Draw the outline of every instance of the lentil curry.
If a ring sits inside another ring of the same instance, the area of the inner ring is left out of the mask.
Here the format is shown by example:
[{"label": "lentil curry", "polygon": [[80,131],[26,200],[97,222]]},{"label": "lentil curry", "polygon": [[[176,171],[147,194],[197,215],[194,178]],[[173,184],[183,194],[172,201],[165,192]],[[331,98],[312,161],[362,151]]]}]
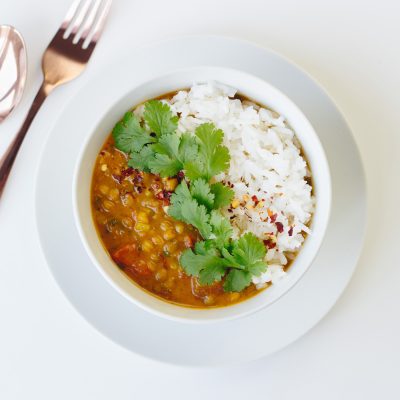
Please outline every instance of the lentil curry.
[{"label": "lentil curry", "polygon": [[188,276],[179,264],[179,257],[184,249],[193,247],[194,243],[199,240],[199,235],[193,226],[175,220],[163,210],[168,204],[172,192],[178,184],[179,177],[164,179],[157,175],[136,170],[127,166],[127,156],[115,148],[113,137],[110,135],[100,152],[95,164],[92,182],[92,204],[93,218],[99,235],[104,246],[120,269],[133,281],[149,292],[168,301],[181,305],[200,308],[230,305],[246,299],[259,292],[252,284],[241,292],[223,292],[222,280],[211,285],[200,285],[197,277]]}]

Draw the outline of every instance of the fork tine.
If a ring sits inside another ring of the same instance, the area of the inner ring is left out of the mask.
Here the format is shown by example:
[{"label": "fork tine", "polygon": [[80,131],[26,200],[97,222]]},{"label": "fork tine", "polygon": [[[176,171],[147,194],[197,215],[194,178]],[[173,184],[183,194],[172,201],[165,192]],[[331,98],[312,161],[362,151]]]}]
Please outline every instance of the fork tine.
[{"label": "fork tine", "polygon": [[84,23],[82,28],[82,32],[80,36],[81,39],[84,40],[87,38],[93,27],[99,13],[99,9],[101,8],[101,0],[94,0],[94,2],[93,6],[90,11],[90,13],[86,19]]},{"label": "fork tine", "polygon": [[80,0],[75,0],[70,7],[64,20],[61,26],[61,29],[66,30],[70,24],[73,18],[74,17],[80,3]]},{"label": "fork tine", "polygon": [[96,15],[99,3],[100,0],[89,0],[89,6],[86,10],[85,14],[79,26],[75,32],[74,33],[73,44],[77,44],[81,38],[82,35],[85,30],[93,24],[93,21]]},{"label": "fork tine", "polygon": [[78,5],[77,9],[75,11],[74,15],[71,20],[69,25],[65,32],[64,37],[64,39],[66,39],[71,35],[75,36],[86,17],[89,7],[91,3],[91,0],[81,0]]},{"label": "fork tine", "polygon": [[107,17],[109,11],[113,0],[102,0],[102,3],[97,13],[95,21],[92,27],[88,33],[86,38],[82,46],[85,50],[90,44],[96,44],[100,37],[102,33]]}]

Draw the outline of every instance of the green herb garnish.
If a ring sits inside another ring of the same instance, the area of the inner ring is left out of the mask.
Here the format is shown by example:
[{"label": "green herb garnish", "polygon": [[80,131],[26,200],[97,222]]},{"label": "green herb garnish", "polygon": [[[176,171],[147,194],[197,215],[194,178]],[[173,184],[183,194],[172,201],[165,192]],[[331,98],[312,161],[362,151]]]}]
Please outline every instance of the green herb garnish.
[{"label": "green herb garnish", "polygon": [[154,142],[156,139],[147,134],[145,130],[143,129],[135,115],[130,112],[127,112],[121,121],[117,123],[113,130],[113,138],[114,138],[116,147],[120,150],[126,153],[131,153],[140,152],[145,144]]},{"label": "green herb garnish", "polygon": [[214,176],[226,170],[229,166],[230,156],[227,147],[222,145],[223,135],[223,131],[215,128],[214,124],[210,123],[204,123],[195,130],[195,134],[199,141],[199,147],[197,155],[194,160],[187,163],[185,166],[187,177],[192,180],[202,178],[208,181]]},{"label": "green herb garnish", "polygon": [[179,118],[173,115],[170,107],[166,104],[158,100],[149,100],[145,105],[144,118],[150,129],[154,133],[158,136],[162,135],[167,134],[175,133],[178,123]]},{"label": "green herb garnish", "polygon": [[229,220],[223,216],[219,210],[229,205],[234,195],[232,189],[219,182],[214,184],[210,182],[214,176],[226,171],[229,166],[230,156],[227,147],[223,145],[223,131],[217,128],[211,123],[205,123],[196,128],[195,135],[188,133],[180,134],[177,130],[179,118],[173,114],[168,104],[155,99],[145,103],[143,122],[131,112],[126,113],[121,121],[115,125],[113,133],[116,148],[128,154],[128,165],[136,169],[157,174],[163,177],[174,177],[182,170],[189,181],[183,180],[177,187],[171,197],[171,204],[168,209],[168,215],[195,227],[204,240],[196,243],[194,249],[185,249],[180,258],[180,263],[188,275],[197,276],[201,285],[208,285],[225,278],[223,287],[225,291],[240,292],[251,283],[252,276],[258,276],[266,270],[267,265],[264,261],[266,250],[262,242],[252,233],[246,233],[237,240],[232,239],[233,230]]},{"label": "green herb garnish", "polygon": [[[190,249],[185,250],[182,255],[180,261],[186,272],[190,275],[199,276],[199,282],[202,284],[209,284],[210,277],[214,276],[212,282],[221,280],[220,271],[224,271],[223,275],[227,274],[224,286],[224,291],[231,291],[240,292],[250,284],[252,276],[258,276],[266,270],[266,264],[263,260],[266,253],[265,247],[255,235],[251,233],[247,233],[237,240],[229,243],[225,234],[229,231],[226,226],[223,235],[219,237],[226,240],[219,249],[213,247],[206,241],[195,247],[194,251]],[[203,278],[207,276],[207,281]]]}]

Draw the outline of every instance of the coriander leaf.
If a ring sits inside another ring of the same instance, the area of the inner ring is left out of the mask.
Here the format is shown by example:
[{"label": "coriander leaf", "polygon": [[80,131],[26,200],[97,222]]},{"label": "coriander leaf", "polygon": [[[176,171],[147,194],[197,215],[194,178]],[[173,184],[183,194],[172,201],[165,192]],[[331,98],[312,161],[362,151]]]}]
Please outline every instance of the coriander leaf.
[{"label": "coriander leaf", "polygon": [[203,177],[208,179],[209,178],[204,175],[204,166],[200,158],[198,157],[195,158],[196,161],[192,161],[184,163],[184,168],[186,176],[191,180],[200,179],[198,178],[203,178]]},{"label": "coriander leaf", "polygon": [[181,212],[181,207],[184,200],[191,199],[191,195],[188,187],[185,181],[182,181],[176,188],[174,193],[172,194],[171,199],[171,204],[169,208],[168,209],[168,214],[172,217],[178,220],[182,220],[183,218]]},{"label": "coriander leaf", "polygon": [[196,128],[195,133],[202,145],[202,151],[208,156],[212,156],[215,150],[222,142],[224,134],[221,129],[217,129],[213,123],[203,123]]},{"label": "coriander leaf", "polygon": [[168,177],[176,175],[183,167],[182,163],[178,159],[178,155],[180,139],[176,134],[163,134],[159,139],[158,143],[154,144],[153,147],[154,152],[156,153],[154,159],[150,162],[149,166],[152,173],[161,175],[163,177]]},{"label": "coriander leaf", "polygon": [[179,118],[177,116],[173,116],[172,112],[169,106],[159,100],[151,100],[145,103],[144,118],[152,132],[159,136],[166,134],[174,133],[177,128]]},{"label": "coriander leaf", "polygon": [[243,266],[236,261],[236,260],[229,252],[226,248],[222,248],[221,251],[222,255],[226,261],[226,264],[230,267],[240,269],[244,269],[244,266]]},{"label": "coriander leaf", "polygon": [[158,142],[153,145],[153,149],[157,153],[155,162],[151,165],[153,173],[159,174],[164,177],[177,175],[176,174],[184,168],[184,161],[188,159],[193,159],[197,153],[197,144],[195,138],[189,134],[185,134],[180,137],[176,134],[162,134]]},{"label": "coriander leaf", "polygon": [[132,152],[128,161],[128,166],[142,171],[149,172],[150,170],[149,165],[151,160],[153,160],[155,155],[152,146],[145,146],[139,151],[141,152]]},{"label": "coriander leaf", "polygon": [[210,186],[205,180],[201,179],[197,179],[192,182],[190,186],[190,192],[192,197],[200,204],[204,205],[208,210],[212,209],[214,201],[214,195],[210,191]]},{"label": "coriander leaf", "polygon": [[179,147],[179,160],[184,164],[191,161],[192,160],[196,157],[198,149],[198,145],[197,144],[196,139],[192,134],[188,133],[185,133],[181,135]]},{"label": "coriander leaf", "polygon": [[223,172],[229,168],[230,156],[230,154],[228,148],[224,146],[218,146],[209,162],[208,171],[210,178],[222,172]]},{"label": "coriander leaf", "polygon": [[198,276],[200,272],[204,267],[208,259],[206,255],[198,255],[194,253],[191,249],[185,249],[182,253],[179,260],[181,265],[187,274],[193,276]]},{"label": "coriander leaf", "polygon": [[211,191],[214,195],[214,204],[213,208],[218,209],[229,205],[234,195],[234,193],[232,189],[226,186],[219,182],[211,185]]},{"label": "coriander leaf", "polygon": [[194,247],[196,254],[203,255],[207,254],[206,243],[205,241],[199,241],[195,243],[195,247]]},{"label": "coriander leaf", "polygon": [[253,275],[255,276],[259,276],[267,270],[267,265],[265,262],[261,261],[258,261],[252,264],[253,265],[248,266],[247,270]]},{"label": "coriander leaf", "polygon": [[163,134],[159,139],[158,143],[157,143],[153,145],[154,150],[158,153],[165,154],[171,157],[171,158],[178,159],[180,140],[179,136],[175,134]]},{"label": "coriander leaf", "polygon": [[230,156],[227,148],[221,145],[223,137],[223,131],[217,128],[211,123],[205,123],[196,128],[195,133],[199,141],[198,154],[196,158],[185,166],[186,172],[190,179],[195,179],[199,177],[203,177],[208,181],[214,176],[225,170],[229,167]]},{"label": "coriander leaf", "polygon": [[251,273],[245,270],[231,269],[227,275],[226,279],[224,283],[224,291],[229,292],[240,292],[248,286],[250,285],[252,277]]},{"label": "coriander leaf", "polygon": [[215,236],[215,246],[218,248],[223,248],[228,241],[231,236],[232,236],[233,230],[229,220],[222,216],[223,215],[219,212],[214,209],[211,213],[210,223],[212,227],[212,232]]},{"label": "coriander leaf", "polygon": [[[195,253],[198,254],[208,254],[219,255],[219,253],[215,245],[215,240],[209,239],[210,240],[200,241],[195,244]],[[223,260],[226,265],[228,264]]]},{"label": "coriander leaf", "polygon": [[255,235],[251,233],[247,233],[232,243],[232,255],[225,247],[221,251],[222,255],[231,268],[225,281],[224,288],[225,291],[241,291],[251,283],[252,275],[257,276],[266,271],[267,265],[263,260],[266,252],[265,247]]},{"label": "coriander leaf", "polygon": [[211,227],[209,224],[209,216],[205,207],[192,198],[187,184],[183,181],[177,187],[174,194],[171,197],[171,205],[168,210],[168,214],[174,218],[185,222],[192,225],[199,230],[202,237],[206,239],[211,235]]},{"label": "coriander leaf", "polygon": [[128,112],[124,115],[123,119],[116,124],[112,132],[113,137],[115,142],[115,147],[119,150],[124,152],[128,154],[132,152],[138,152],[142,149],[145,144],[151,143],[156,140],[148,134],[141,126],[137,117],[131,112]]},{"label": "coriander leaf", "polygon": [[184,181],[182,181],[176,188],[174,194],[178,196],[179,198],[184,199],[190,199],[191,197],[191,196],[187,183]]},{"label": "coriander leaf", "polygon": [[176,175],[181,169],[181,164],[178,160],[171,157],[165,154],[156,153],[154,158],[149,161],[149,167],[152,173],[158,174],[162,177],[168,177]]},{"label": "coriander leaf", "polygon": [[214,262],[210,263],[200,271],[199,276],[199,283],[202,285],[210,285],[216,281],[220,281],[225,274],[226,270],[225,264],[221,263],[221,259],[215,256]]},{"label": "coriander leaf", "polygon": [[197,228],[203,238],[208,239],[211,233],[211,227],[209,223],[209,216],[205,207],[205,206],[198,204],[197,200],[191,199],[187,199],[182,202],[180,213],[181,211],[182,220],[187,223],[192,225]]},{"label": "coriander leaf", "polygon": [[[195,276],[199,276],[201,270],[209,268],[216,269],[215,275],[217,275],[219,268],[215,267],[221,263],[220,259],[217,255],[207,253],[203,254],[196,254],[190,249],[186,249],[182,254],[180,258],[180,262],[183,268],[188,275]],[[208,274],[209,276],[211,273],[211,269]]]},{"label": "coriander leaf", "polygon": [[260,260],[264,258],[266,253],[266,249],[262,242],[252,233],[248,232],[237,240],[237,241],[233,243],[233,247],[232,254],[239,263],[245,266],[249,266]]},{"label": "coriander leaf", "polygon": [[177,220],[183,221],[183,218],[181,214],[181,204],[179,203],[174,203],[176,204],[171,204],[168,208],[168,212],[167,210],[168,215]]}]

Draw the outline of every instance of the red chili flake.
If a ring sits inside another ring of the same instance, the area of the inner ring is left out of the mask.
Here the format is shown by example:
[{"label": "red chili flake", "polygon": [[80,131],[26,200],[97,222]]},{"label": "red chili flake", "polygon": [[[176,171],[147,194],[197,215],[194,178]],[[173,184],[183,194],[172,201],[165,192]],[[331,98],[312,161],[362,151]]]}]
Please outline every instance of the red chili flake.
[{"label": "red chili flake", "polygon": [[114,180],[120,184],[121,184],[121,183],[123,179],[124,178],[120,175],[114,174],[112,176]]},{"label": "red chili flake", "polygon": [[277,229],[279,233],[282,233],[284,229],[283,228],[283,224],[280,222],[276,222],[275,224]]},{"label": "red chili flake", "polygon": [[256,195],[253,195],[251,198],[255,205],[256,206],[258,205],[259,201]]},{"label": "red chili flake", "polygon": [[292,225],[288,231],[288,235],[291,236],[293,235],[293,227]]},{"label": "red chili flake", "polygon": [[131,167],[127,167],[129,168],[124,169],[121,171],[121,175],[122,177],[126,177],[132,175],[134,173],[134,169]]},{"label": "red chili flake", "polygon": [[104,156],[106,154],[105,151],[101,151],[100,154],[100,155]]},{"label": "red chili flake", "polygon": [[267,240],[263,240],[264,245],[269,249],[272,249],[276,247],[276,242],[274,240],[270,239],[265,239]]},{"label": "red chili flake", "polygon": [[271,223],[275,223],[275,222],[277,218],[277,214],[275,213],[276,214],[272,214],[270,217],[270,219]]},{"label": "red chili flake", "polygon": [[172,194],[172,192],[165,190],[163,190],[163,198],[169,200]]},{"label": "red chili flake", "polygon": [[185,178],[185,175],[183,171],[179,171],[177,175],[177,179],[179,183]]}]

